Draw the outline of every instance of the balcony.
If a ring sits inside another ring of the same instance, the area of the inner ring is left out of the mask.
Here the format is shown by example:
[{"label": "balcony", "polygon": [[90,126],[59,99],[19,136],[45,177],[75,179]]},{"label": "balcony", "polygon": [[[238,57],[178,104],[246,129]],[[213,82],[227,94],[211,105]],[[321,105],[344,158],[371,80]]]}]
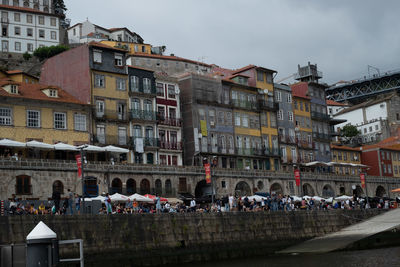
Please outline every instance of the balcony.
[{"label": "balcony", "polygon": [[263,155],[267,156],[271,156],[275,157],[280,155],[279,150],[278,148],[264,148],[263,151]]},{"label": "balcony", "polygon": [[182,143],[180,142],[169,142],[161,140],[160,141],[160,149],[175,150],[182,150]]},{"label": "balcony", "polygon": [[292,144],[296,144],[296,140],[295,136],[283,135],[280,134],[279,137],[279,139],[281,143]]},{"label": "balcony", "polygon": [[270,111],[274,111],[278,109],[278,103],[273,102],[271,101],[263,100],[259,100],[258,102],[260,110],[261,109],[262,109]]},{"label": "balcony", "polygon": [[330,135],[325,133],[313,132],[313,138],[316,139],[324,141],[330,141],[331,139]]},{"label": "balcony", "polygon": [[129,93],[130,97],[132,95],[144,95],[142,94],[149,95],[156,95],[156,89],[154,88],[145,88],[142,87],[138,88],[130,88]]},{"label": "balcony", "polygon": [[236,148],[236,154],[240,155],[253,156],[263,156],[264,154],[264,150],[260,148]]},{"label": "balcony", "polygon": [[182,125],[182,121],[181,119],[171,118],[163,117],[158,115],[157,118],[158,124],[163,125],[177,127],[181,127]]},{"label": "balcony", "polygon": [[325,121],[329,121],[330,120],[330,116],[328,114],[320,113],[322,112],[311,111],[311,118],[315,120]]},{"label": "balcony", "polygon": [[93,142],[96,144],[105,145],[124,146],[128,146],[128,138],[127,136],[109,135],[94,135],[93,138]]},{"label": "balcony", "polygon": [[232,104],[234,107],[246,109],[253,110],[258,110],[258,107],[257,102],[242,100],[236,99],[232,99]]},{"label": "balcony", "polygon": [[138,138],[142,138],[143,140],[143,146],[146,148],[159,148],[160,146],[160,142],[158,138],[148,137],[132,137],[130,138],[131,142],[130,142],[133,147],[133,149],[135,149],[137,140]]},{"label": "balcony", "polygon": [[310,142],[303,140],[296,139],[296,142],[299,147],[304,148],[312,149],[313,148],[313,144],[314,143]]},{"label": "balcony", "polygon": [[129,113],[130,117],[130,120],[138,120],[155,121],[156,119],[156,112],[152,111],[135,109],[131,109]]},{"label": "balcony", "polygon": [[119,121],[127,121],[128,119],[128,117],[126,113],[119,113],[115,110],[105,110],[102,112],[100,112],[94,108],[93,110],[93,114],[96,119],[99,120]]}]

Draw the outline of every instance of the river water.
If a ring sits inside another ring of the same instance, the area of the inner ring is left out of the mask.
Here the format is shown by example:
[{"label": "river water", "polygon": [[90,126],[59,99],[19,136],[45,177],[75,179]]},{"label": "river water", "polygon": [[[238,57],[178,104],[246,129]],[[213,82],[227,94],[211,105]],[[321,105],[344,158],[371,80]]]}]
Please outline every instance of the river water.
[{"label": "river water", "polygon": [[263,257],[256,257],[241,259],[236,259],[210,262],[186,264],[182,265],[174,265],[181,267],[185,266],[196,267],[248,267],[315,267],[362,267],[400,267],[400,247],[394,247],[390,248],[354,251],[336,252],[322,254],[306,255],[275,255]]}]

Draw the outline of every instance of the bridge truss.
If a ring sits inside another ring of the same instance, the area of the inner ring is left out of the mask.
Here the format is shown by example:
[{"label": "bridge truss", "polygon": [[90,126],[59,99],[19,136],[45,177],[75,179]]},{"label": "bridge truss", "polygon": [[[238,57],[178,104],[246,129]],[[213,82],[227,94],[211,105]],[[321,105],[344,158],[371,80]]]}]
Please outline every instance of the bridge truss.
[{"label": "bridge truss", "polygon": [[371,78],[367,78],[354,81],[354,82],[338,86],[334,86],[326,89],[327,98],[333,100],[337,102],[342,102],[347,101],[355,104],[361,102],[367,98],[376,95],[396,90],[400,92],[400,70],[395,72],[387,72],[383,75],[375,75]]}]

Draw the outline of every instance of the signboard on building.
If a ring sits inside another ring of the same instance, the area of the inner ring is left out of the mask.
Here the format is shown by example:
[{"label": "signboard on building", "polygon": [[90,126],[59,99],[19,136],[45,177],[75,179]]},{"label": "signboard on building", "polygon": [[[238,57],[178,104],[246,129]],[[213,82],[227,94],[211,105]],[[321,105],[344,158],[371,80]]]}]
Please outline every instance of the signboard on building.
[{"label": "signboard on building", "polygon": [[82,178],[82,159],[80,154],[76,154],[78,155],[75,155],[76,160],[78,169],[78,178]]},{"label": "signboard on building", "polygon": [[211,170],[210,163],[205,163],[204,165],[206,177],[206,183],[209,184],[211,183]]},{"label": "signboard on building", "polygon": [[295,169],[294,172],[295,179],[296,185],[296,186],[300,186],[300,171],[299,169]]},{"label": "signboard on building", "polygon": [[365,173],[360,173],[360,177],[361,185],[362,188],[365,188]]}]

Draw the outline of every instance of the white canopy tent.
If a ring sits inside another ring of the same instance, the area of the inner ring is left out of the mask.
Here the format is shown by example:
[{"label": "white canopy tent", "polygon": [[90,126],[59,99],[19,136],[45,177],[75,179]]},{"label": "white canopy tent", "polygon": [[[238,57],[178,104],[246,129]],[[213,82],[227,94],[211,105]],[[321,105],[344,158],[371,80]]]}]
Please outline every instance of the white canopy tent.
[{"label": "white canopy tent", "polygon": [[137,202],[143,202],[150,203],[154,203],[154,200],[151,199],[143,196],[139,194],[136,193],[128,197],[132,201],[136,199]]},{"label": "white canopy tent", "polygon": [[43,149],[54,149],[54,145],[49,144],[33,140],[26,143],[26,145],[27,147]]},{"label": "white canopy tent", "polygon": [[129,150],[124,148],[117,147],[110,145],[105,147],[104,146],[104,151],[108,152],[117,153],[129,153]]},{"label": "white canopy tent", "polygon": [[126,196],[118,193],[114,193],[116,194],[110,195],[110,198],[113,203],[114,202],[127,202],[129,198]]},{"label": "white canopy tent", "polygon": [[[253,201],[253,200],[257,202],[262,202],[264,198],[265,200],[266,198],[267,197],[263,197],[258,195],[254,195],[252,196],[248,196],[246,197],[250,200],[248,201]],[[243,200],[245,197],[242,197]]]},{"label": "white canopy tent", "polygon": [[339,200],[339,201],[351,199],[354,197],[350,196],[342,195],[343,196],[336,197],[335,200]]},{"label": "white canopy tent", "polygon": [[92,145],[83,145],[86,146],[82,149],[85,151],[92,152],[105,152],[105,149],[102,147],[100,147]]},{"label": "white canopy tent", "polygon": [[55,150],[73,151],[78,151],[78,149],[74,146],[60,142],[60,143],[55,144],[54,147]]},{"label": "white canopy tent", "polygon": [[15,147],[26,147],[26,143],[24,143],[20,142],[7,139],[3,139],[1,140],[0,141],[0,146]]}]

